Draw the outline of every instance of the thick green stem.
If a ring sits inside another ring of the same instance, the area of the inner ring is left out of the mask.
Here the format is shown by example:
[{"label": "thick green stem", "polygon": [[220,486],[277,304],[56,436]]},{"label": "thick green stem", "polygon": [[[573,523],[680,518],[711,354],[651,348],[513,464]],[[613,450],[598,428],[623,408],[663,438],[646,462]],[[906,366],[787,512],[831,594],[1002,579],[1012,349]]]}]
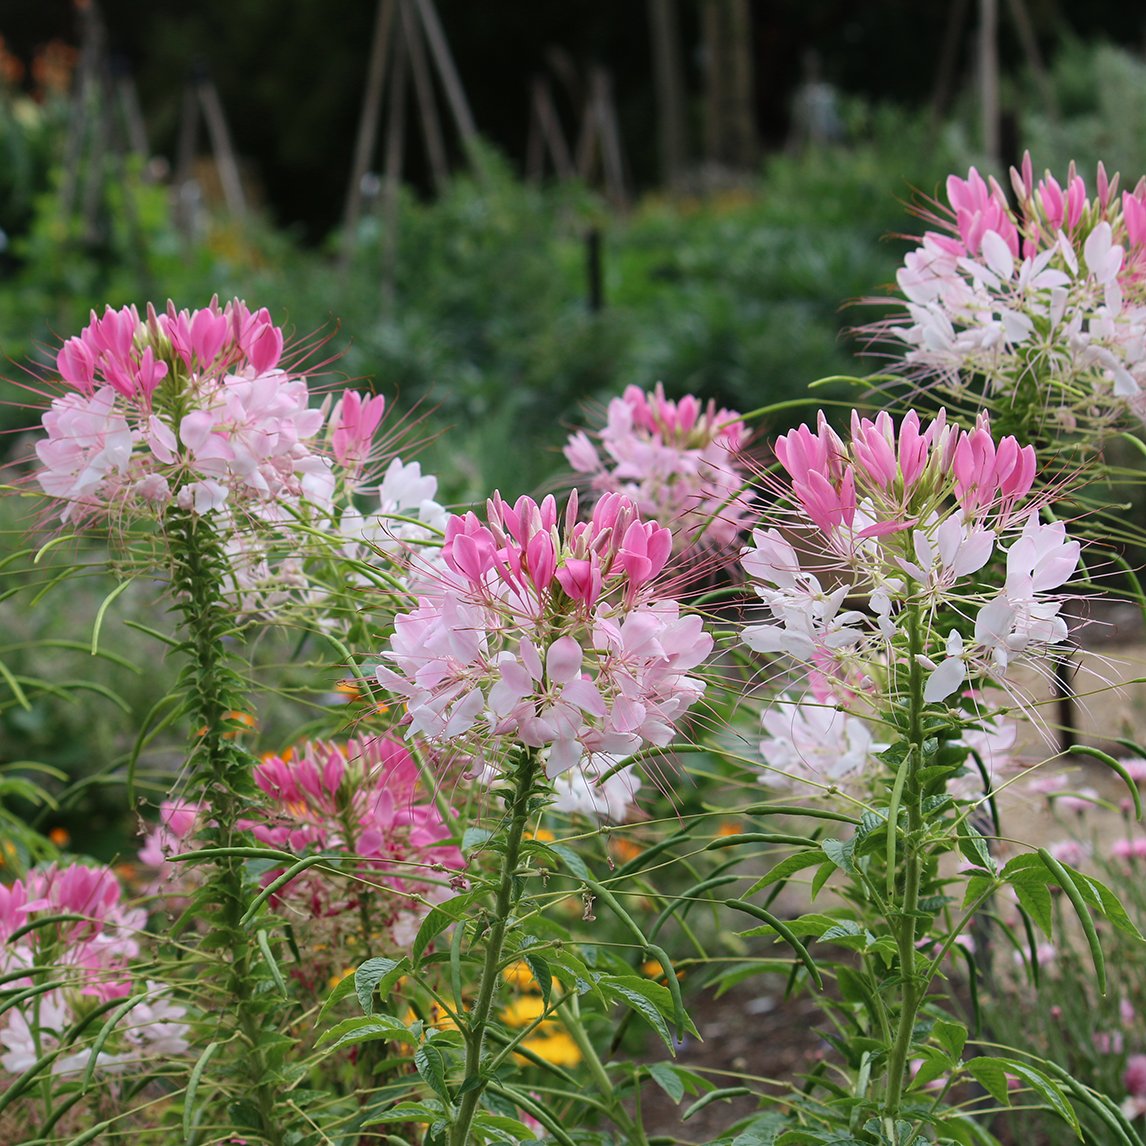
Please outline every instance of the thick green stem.
[{"label": "thick green stem", "polygon": [[540,764],[536,751],[523,750],[516,759],[511,779],[513,786],[503,860],[493,914],[486,937],[486,948],[477,1001],[466,1025],[465,1093],[462,1097],[450,1138],[451,1146],[465,1146],[477,1107],[488,1080],[481,1077],[481,1064],[486,1034],[500,976],[502,956],[506,932],[520,897],[520,882],[517,873],[521,846],[528,820],[531,800]]},{"label": "thick green stem", "polygon": [[[899,966],[900,1003],[895,1035],[888,1057],[885,1095],[882,1113],[890,1142],[898,1143],[895,1122],[900,1108],[905,1081],[906,1069],[914,1027],[927,986],[915,971],[919,897],[923,864],[919,843],[923,828],[922,795],[919,773],[923,763],[923,669],[918,659],[922,649],[922,619],[917,608],[908,613],[909,662],[906,777],[902,794],[908,818],[905,846],[901,851],[903,876],[902,896],[891,920],[895,934]],[[889,824],[888,831],[896,831],[896,825]]]},{"label": "thick green stem", "polygon": [[[251,779],[251,760],[235,739],[243,684],[230,665],[225,638],[231,627],[230,614],[222,598],[223,555],[219,537],[208,520],[178,510],[169,521],[169,534],[174,580],[188,661],[181,681],[190,698],[187,706],[193,725],[192,746],[189,758],[189,789],[209,803],[213,841],[223,846],[232,846]],[[216,860],[215,870],[205,890],[212,933],[207,947],[227,953],[220,1014],[230,1019],[245,1044],[236,1071],[246,1101],[257,1111],[257,1133],[270,1146],[279,1146],[283,1140],[275,1114],[275,1092],[264,1053],[265,1008],[254,999],[253,978],[259,972],[252,959],[249,933],[239,924],[245,912],[245,883],[242,857],[227,855]]]}]

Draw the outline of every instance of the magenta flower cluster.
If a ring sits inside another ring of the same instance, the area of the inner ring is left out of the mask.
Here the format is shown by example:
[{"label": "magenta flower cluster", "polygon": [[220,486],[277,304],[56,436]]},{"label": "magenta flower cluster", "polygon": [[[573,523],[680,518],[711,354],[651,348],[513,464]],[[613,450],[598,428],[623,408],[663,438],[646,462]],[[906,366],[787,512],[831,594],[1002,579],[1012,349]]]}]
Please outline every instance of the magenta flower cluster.
[{"label": "magenta flower cluster", "polygon": [[1013,210],[1000,186],[971,169],[966,180],[952,175],[947,182],[948,209],[938,205],[929,219],[938,229],[926,233],[919,247],[908,254],[897,276],[905,313],[872,329],[907,347],[906,364],[929,383],[959,394],[975,376],[985,378],[989,394],[1013,396],[1022,382],[1037,382],[1037,401],[1046,406],[1060,428],[1117,423],[1128,411],[1140,419],[1146,410],[1146,182],[1118,195],[1118,176],[1109,179],[1100,164],[1093,198],[1073,166],[1063,187],[1048,173],[1036,184],[1029,155],[1011,177],[1019,207]]},{"label": "magenta flower cluster", "polygon": [[65,521],[79,513],[160,512],[171,503],[199,514],[246,511],[261,515],[278,511],[284,501],[328,506],[339,478],[352,486],[370,457],[372,440],[383,413],[384,400],[347,392],[329,411],[310,407],[307,382],[281,366],[283,335],[264,309],[252,313],[239,299],[220,307],[217,302],[195,312],[150,309],[142,320],[134,307],[106,311],[60,348],[56,365],[66,392],[54,399],[42,422],[48,436],[35,447],[41,466],[36,478],[46,493],[63,501]]},{"label": "magenta flower cluster", "polygon": [[632,500],[643,518],[672,529],[678,551],[699,542],[709,550],[728,550],[736,544],[749,525],[753,498],[739,454],[747,435],[739,415],[688,395],[677,401],[669,400],[659,383],[651,394],[629,385],[621,396],[610,401],[604,428],[598,433],[599,445],[582,430],[571,436],[563,452],[573,471],[588,476],[593,494],[620,493]]},{"label": "magenta flower cluster", "polygon": [[[1062,599],[1050,593],[1073,576],[1079,557],[1079,543],[1067,539],[1063,524],[1040,522],[1037,504],[1024,504],[1035,477],[1034,451],[1009,437],[995,441],[985,414],[970,432],[947,425],[942,414],[925,427],[913,411],[897,427],[886,413],[872,421],[853,413],[850,441],[844,443],[821,414],[815,430],[805,425],[777,440],[776,455],[790,476],[794,517],[789,537],[774,528],[756,530],[741,560],[770,616],[744,629],[743,640],[757,652],[783,654],[810,668],[819,699],[847,700],[853,693],[872,691],[907,647],[903,621],[909,610],[920,609],[925,630],[915,654],[927,668],[926,701],[943,701],[973,677],[1003,676],[1013,661],[1041,654],[1067,641],[1067,627],[1060,615]],[[1006,553],[1006,576],[1001,589],[976,576],[998,550]],[[957,628],[937,632],[933,623],[941,608],[972,620],[969,642]],[[863,601],[866,610],[845,607]]]},{"label": "magenta flower cluster", "polygon": [[147,912],[124,905],[119,881],[109,868],[74,865],[39,869],[7,886],[0,884],[0,972],[10,987],[29,988],[39,981],[39,972],[48,967],[58,985],[0,1016],[0,1068],[12,1075],[23,1073],[45,1053],[56,1051],[51,1070],[59,1076],[86,1070],[91,1052],[82,1043],[68,1044],[66,1037],[92,1003],[140,995],[116,1037],[97,1057],[100,1069],[121,1071],[157,1056],[169,1057],[187,1051],[185,1008],[175,1003],[163,986],[147,979],[140,984],[135,966]]},{"label": "magenta flower cluster", "polygon": [[421,595],[416,610],[399,616],[378,677],[383,686],[405,699],[409,732],[459,751],[468,751],[494,766],[511,745],[545,750],[550,778],[603,754],[626,756],[647,745],[667,746],[685,712],[704,694],[704,683],[690,672],[705,660],[713,645],[698,616],[682,615],[678,601],[657,595],[654,586],[672,551],[671,531],[642,519],[630,499],[610,493],[597,502],[588,521],[577,521],[577,498],[571,498],[562,529],[553,497],[539,504],[524,496],[511,505],[496,495],[488,502],[486,523],[472,513],[448,520],[443,554],[446,570],[439,585]]}]

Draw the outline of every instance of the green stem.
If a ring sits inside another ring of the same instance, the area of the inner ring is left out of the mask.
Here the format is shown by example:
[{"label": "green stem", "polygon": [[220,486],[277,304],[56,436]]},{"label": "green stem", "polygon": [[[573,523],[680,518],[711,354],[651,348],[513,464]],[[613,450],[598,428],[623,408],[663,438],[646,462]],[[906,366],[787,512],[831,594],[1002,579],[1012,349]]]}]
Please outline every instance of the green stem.
[{"label": "green stem", "polygon": [[[918,912],[923,860],[919,847],[923,827],[922,796],[919,774],[923,761],[923,669],[918,659],[922,651],[921,615],[918,608],[911,608],[908,618],[909,657],[908,706],[908,758],[903,796],[908,815],[907,834],[902,852],[903,878],[902,900],[891,918],[898,952],[900,1001],[895,1037],[890,1049],[882,1114],[889,1139],[893,1144],[898,1142],[895,1123],[900,1109],[912,1036],[919,1009],[926,990],[926,982],[915,972]],[[889,821],[888,832],[895,831],[897,826]]]},{"label": "green stem", "polygon": [[489,1080],[481,1077],[481,1063],[486,1034],[498,985],[505,935],[521,894],[520,882],[517,873],[521,846],[529,816],[529,810],[540,763],[537,752],[522,749],[515,762],[512,777],[513,787],[503,860],[492,920],[487,934],[485,955],[477,1000],[465,1029],[466,1052],[464,1084],[467,1088],[461,1100],[451,1134],[451,1146],[465,1146],[480,1098]]},{"label": "green stem", "polygon": [[[189,695],[188,711],[193,723],[189,786],[210,804],[212,842],[228,847],[235,842],[238,822],[252,783],[251,759],[234,738],[237,728],[232,715],[242,706],[243,684],[231,665],[225,639],[231,628],[231,616],[221,595],[224,560],[220,538],[209,521],[180,510],[168,520],[174,579],[188,662],[180,682]],[[284,1141],[275,1113],[276,1097],[262,1045],[269,1034],[263,1005],[256,1002],[252,984],[259,971],[253,961],[249,936],[239,923],[245,912],[244,858],[228,853],[215,859],[215,871],[205,890],[204,901],[210,905],[211,936],[208,948],[226,952],[225,997],[218,1014],[230,1018],[246,1046],[236,1069],[243,1092],[258,1114],[257,1132],[269,1146],[279,1146]]]}]

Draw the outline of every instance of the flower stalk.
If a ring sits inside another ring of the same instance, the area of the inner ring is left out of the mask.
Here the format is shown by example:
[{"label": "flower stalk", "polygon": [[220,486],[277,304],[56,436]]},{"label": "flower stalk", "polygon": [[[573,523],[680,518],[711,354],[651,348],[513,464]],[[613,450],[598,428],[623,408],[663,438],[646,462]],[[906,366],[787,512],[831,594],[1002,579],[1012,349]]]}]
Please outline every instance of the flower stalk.
[{"label": "flower stalk", "polygon": [[524,749],[516,753],[510,776],[511,795],[503,858],[493,915],[489,928],[477,1000],[464,1032],[466,1046],[464,1091],[450,1137],[451,1146],[465,1146],[478,1104],[488,1082],[481,1074],[481,1064],[487,1030],[499,981],[505,936],[521,895],[521,881],[518,874],[520,852],[538,778],[542,770],[538,750]]},{"label": "flower stalk", "polygon": [[[252,790],[250,757],[235,738],[234,715],[241,710],[242,681],[231,665],[225,641],[231,627],[230,613],[222,600],[224,557],[218,533],[206,518],[176,509],[168,517],[169,545],[187,660],[181,682],[187,694],[186,709],[192,721],[193,739],[189,759],[189,788],[208,804],[212,826],[206,834],[222,849],[234,845],[240,811]],[[263,1049],[266,1006],[256,1003],[253,982],[260,973],[252,958],[249,933],[239,925],[245,911],[243,858],[225,853],[215,859],[213,874],[200,893],[212,930],[205,947],[225,952],[226,969],[219,1015],[230,1015],[243,1046],[238,1072],[255,1121],[254,1128],[269,1146],[278,1146],[283,1140],[275,1111],[275,1094]]]}]

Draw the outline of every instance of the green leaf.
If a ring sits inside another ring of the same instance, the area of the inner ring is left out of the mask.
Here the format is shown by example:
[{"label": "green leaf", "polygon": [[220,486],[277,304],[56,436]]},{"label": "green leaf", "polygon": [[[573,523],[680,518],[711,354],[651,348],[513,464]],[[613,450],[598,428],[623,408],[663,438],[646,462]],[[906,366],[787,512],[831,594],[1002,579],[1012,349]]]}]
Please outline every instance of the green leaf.
[{"label": "green leaf", "polygon": [[522,956],[539,988],[544,1005],[548,1008],[551,993],[553,974],[547,961],[538,955],[523,952]]},{"label": "green leaf", "polygon": [[403,1122],[431,1123],[442,1116],[443,1110],[439,1102],[403,1102],[380,1114],[372,1115],[360,1124],[364,1127],[388,1123]]},{"label": "green leaf", "polygon": [[[383,957],[374,957],[363,962],[354,973],[351,985],[356,993],[364,1014],[369,1015],[373,1013],[375,995],[384,998],[396,981],[410,969],[410,962],[405,956],[398,961]],[[342,982],[350,982],[348,977]]]},{"label": "green leaf", "polygon": [[[606,975],[599,978],[598,985],[607,1000],[621,1003],[636,1012],[655,1030],[671,1053],[675,1054],[675,1045],[667,1020],[674,1018],[675,1010],[672,996],[667,987],[636,976],[616,976]],[[690,1034],[699,1037],[699,1033],[686,1014],[684,1027]]]},{"label": "green leaf", "polygon": [[1007,1073],[1002,1060],[987,1056],[980,1056],[969,1060],[965,1064],[967,1070],[975,1079],[1000,1105],[1010,1106],[1010,1094],[1007,1079]]},{"label": "green leaf", "polygon": [[816,898],[829,878],[838,870],[839,870],[835,863],[829,860],[823,863],[815,874],[811,883],[810,896],[813,901]]},{"label": "green leaf", "polygon": [[1027,854],[1015,858],[1004,867],[1001,877],[1012,886],[1020,904],[1031,918],[1047,937],[1051,938],[1053,917],[1052,908],[1052,896],[1048,886],[1052,877],[1037,855]]},{"label": "green leaf", "polygon": [[660,1087],[673,1103],[678,1105],[683,1099],[685,1092],[684,1082],[670,1064],[661,1062],[648,1064],[647,1070],[650,1078]]},{"label": "green leaf", "polygon": [[454,897],[433,907],[422,922],[412,945],[412,958],[415,963],[419,961],[427,948],[445,929],[465,918],[469,908],[478,893],[472,891]]},{"label": "green leaf", "polygon": [[317,1041],[316,1046],[326,1045],[328,1053],[346,1046],[377,1040],[401,1041],[411,1044],[416,1042],[415,1037],[400,1020],[385,1014],[373,1014],[343,1020],[322,1034]]},{"label": "green leaf", "polygon": [[801,870],[822,863],[822,855],[818,848],[792,854],[774,866],[744,894],[747,897],[774,883],[785,881],[792,875]]},{"label": "green leaf", "polygon": [[918,1069],[914,1074],[911,1081],[911,1086],[913,1090],[923,1089],[930,1083],[952,1070],[952,1061],[947,1055],[935,1048],[929,1047],[920,1047],[913,1051],[922,1061]]},{"label": "green leaf", "polygon": [[931,1033],[936,1042],[945,1050],[953,1064],[961,1058],[968,1034],[966,1027],[961,1023],[944,1019],[937,1019],[933,1025]]},{"label": "green leaf", "polygon": [[854,841],[842,841],[832,838],[821,841],[821,847],[823,851],[836,867],[848,873],[854,871],[852,856],[855,845]]},{"label": "green leaf", "polygon": [[422,1079],[449,1105],[450,1095],[446,1080],[447,1060],[445,1056],[434,1043],[434,1039],[427,1039],[416,1052],[414,1058],[415,1066]]},{"label": "green leaf", "polygon": [[961,852],[969,862],[992,873],[997,869],[990,852],[986,841],[982,835],[969,821],[965,821],[961,828],[959,836],[959,847]]},{"label": "green leaf", "polygon": [[570,872],[577,878],[584,880],[592,879],[591,873],[579,855],[572,849],[565,845],[553,843],[548,845],[548,849],[560,857]]},{"label": "green leaf", "polygon": [[1066,865],[1062,865],[1071,875],[1078,889],[1086,902],[1101,913],[1117,928],[1124,933],[1136,939],[1142,940],[1144,936],[1128,915],[1119,899],[1112,890],[1096,878]]},{"label": "green leaf", "polygon": [[494,834],[489,830],[473,827],[467,827],[464,832],[461,843],[461,851],[467,856],[474,851],[480,849]]},{"label": "green leaf", "polygon": [[681,1122],[687,1121],[713,1102],[731,1099],[743,1095],[748,1095],[753,1092],[746,1086],[738,1086],[717,1089],[706,1094],[688,1107],[681,1116]]},{"label": "green leaf", "polygon": [[1080,1124],[1071,1104],[1067,1101],[1061,1087],[1041,1071],[1027,1063],[1014,1060],[1006,1060],[1006,1069],[1025,1083],[1061,1118],[1068,1123],[1077,1135],[1081,1138]]}]

